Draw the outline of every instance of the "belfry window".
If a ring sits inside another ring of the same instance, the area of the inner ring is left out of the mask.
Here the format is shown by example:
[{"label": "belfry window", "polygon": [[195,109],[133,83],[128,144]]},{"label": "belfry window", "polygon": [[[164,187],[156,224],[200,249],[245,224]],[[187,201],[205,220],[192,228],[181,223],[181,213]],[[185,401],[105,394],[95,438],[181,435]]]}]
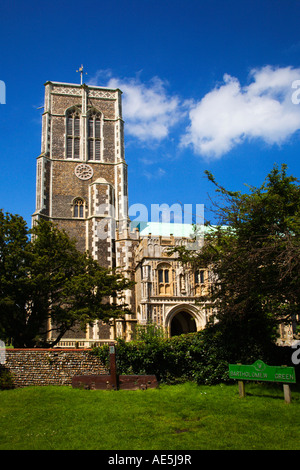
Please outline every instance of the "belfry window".
[{"label": "belfry window", "polygon": [[68,113],[66,119],[66,128],[67,140],[66,145],[67,143],[66,157],[69,159],[80,159],[80,116],[79,111],[75,110]]},{"label": "belfry window", "polygon": [[73,216],[76,218],[84,218],[85,206],[84,200],[80,198],[76,198],[73,203]]},{"label": "belfry window", "polygon": [[88,160],[100,160],[101,156],[101,115],[95,111],[89,114],[88,121]]}]

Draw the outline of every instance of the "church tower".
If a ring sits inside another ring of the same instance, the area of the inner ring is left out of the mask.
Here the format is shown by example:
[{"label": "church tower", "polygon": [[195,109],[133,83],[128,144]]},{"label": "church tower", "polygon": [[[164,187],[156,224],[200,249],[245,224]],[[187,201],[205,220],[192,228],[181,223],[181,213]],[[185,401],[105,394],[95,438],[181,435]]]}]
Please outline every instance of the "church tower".
[{"label": "church tower", "polygon": [[[45,85],[45,94],[44,111],[42,118],[42,132],[41,153],[37,159],[36,188],[36,209],[32,217],[33,222],[42,218],[51,221],[77,241],[77,248],[81,251],[88,251],[91,255],[102,267],[119,269],[125,277],[132,277],[130,250],[134,249],[129,235],[127,166],[124,154],[124,123],[122,119],[121,90],[81,84],[72,84],[48,81]],[[127,318],[114,323],[109,326],[99,322],[85,332],[69,332],[59,345],[63,346],[77,344],[84,347],[101,340],[111,340],[119,336],[125,337],[135,321],[131,315]],[[126,295],[127,304],[134,311],[132,292],[128,291]]]},{"label": "church tower", "polygon": [[115,231],[127,226],[128,220],[127,181],[127,167],[124,155],[124,138],[122,114],[121,91],[117,89],[110,89],[101,87],[53,82],[48,81],[45,85],[45,99],[42,123],[42,137],[41,154],[37,159],[36,206],[33,220],[44,218],[54,222],[62,229],[66,230],[72,238],[76,238],[78,249],[83,251],[87,250],[104,267],[114,267],[116,262],[115,257]]}]

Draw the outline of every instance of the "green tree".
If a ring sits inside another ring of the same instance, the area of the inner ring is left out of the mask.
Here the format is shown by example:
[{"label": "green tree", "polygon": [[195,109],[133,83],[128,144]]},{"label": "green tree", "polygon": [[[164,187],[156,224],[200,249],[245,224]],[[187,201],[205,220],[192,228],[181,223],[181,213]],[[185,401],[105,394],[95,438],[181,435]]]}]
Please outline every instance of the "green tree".
[{"label": "green tree", "polygon": [[[77,250],[75,241],[70,239],[67,234],[48,221],[40,220],[32,230],[28,230],[25,221],[19,216],[4,213],[0,210],[0,332],[3,338],[12,340],[14,347],[54,346],[67,331],[78,325],[84,330],[87,326],[97,320],[107,322],[114,318],[119,318],[129,311],[123,300],[122,294],[124,290],[132,287],[132,283],[118,274],[103,268],[86,253],[82,253]],[[55,339],[51,343],[46,341],[47,332]]]},{"label": "green tree", "polygon": [[13,332],[17,330],[18,316],[18,311],[23,310],[26,304],[26,301],[24,293],[28,288],[27,270],[26,265],[28,261],[28,253],[27,249],[29,241],[29,235],[26,223],[19,215],[4,214],[2,210],[0,212],[0,333],[2,339],[11,339]]},{"label": "green tree", "polygon": [[217,183],[211,173],[206,172],[208,179],[215,185],[217,194],[221,198],[213,202],[219,225],[214,226],[208,222],[208,229],[203,248],[198,252],[187,251],[183,247],[176,250],[183,262],[191,263],[195,269],[209,266],[212,274],[210,292],[200,300],[206,305],[215,309],[218,322],[214,329],[221,333],[222,345],[235,360],[254,355],[263,350],[274,341],[278,333],[279,324],[294,322],[299,315],[300,297],[300,191],[298,179],[286,174],[287,166],[282,164],[281,169],[275,166],[260,188],[250,187],[247,193],[229,191]]}]

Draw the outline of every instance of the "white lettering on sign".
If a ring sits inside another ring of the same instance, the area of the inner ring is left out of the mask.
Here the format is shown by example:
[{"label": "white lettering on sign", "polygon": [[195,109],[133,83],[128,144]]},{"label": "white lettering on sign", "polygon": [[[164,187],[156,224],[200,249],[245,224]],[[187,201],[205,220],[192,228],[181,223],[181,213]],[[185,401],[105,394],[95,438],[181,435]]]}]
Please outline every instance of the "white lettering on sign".
[{"label": "white lettering on sign", "polygon": [[293,375],[289,374],[283,374],[277,373],[279,374],[275,374],[275,379],[291,380],[294,381],[295,379]]}]

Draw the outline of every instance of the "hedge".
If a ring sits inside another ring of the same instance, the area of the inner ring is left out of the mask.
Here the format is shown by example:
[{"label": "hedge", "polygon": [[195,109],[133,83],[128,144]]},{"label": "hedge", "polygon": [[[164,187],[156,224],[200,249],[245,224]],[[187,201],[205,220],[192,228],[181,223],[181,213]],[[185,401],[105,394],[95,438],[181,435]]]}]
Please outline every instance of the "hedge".
[{"label": "hedge", "polygon": [[[189,381],[195,381],[198,383],[212,384],[229,380],[228,375],[228,363],[210,351],[210,355],[206,350],[201,332],[177,336],[168,339],[160,338],[153,338],[128,342],[121,339],[117,339],[116,352],[117,369],[119,374],[155,374],[159,382],[174,383]],[[108,346],[106,345],[94,349],[94,353],[101,357],[106,366],[109,367],[109,353]]]},{"label": "hedge", "polygon": [[[226,342],[220,331],[215,327],[206,329],[196,333],[191,333],[170,338],[165,338],[160,335],[144,335],[142,340],[126,342],[118,338],[116,345],[116,357],[118,374],[155,374],[159,382],[170,383],[193,381],[199,384],[214,385],[212,384],[231,382],[228,373],[228,364],[240,362],[247,364],[253,364],[258,358],[271,365],[282,364],[288,364],[290,359],[290,348],[280,347],[270,343],[263,351],[255,346],[241,351],[239,356],[232,356],[230,346]],[[101,357],[107,368],[109,368],[109,351],[108,346],[102,346],[94,349],[94,353]]]}]

